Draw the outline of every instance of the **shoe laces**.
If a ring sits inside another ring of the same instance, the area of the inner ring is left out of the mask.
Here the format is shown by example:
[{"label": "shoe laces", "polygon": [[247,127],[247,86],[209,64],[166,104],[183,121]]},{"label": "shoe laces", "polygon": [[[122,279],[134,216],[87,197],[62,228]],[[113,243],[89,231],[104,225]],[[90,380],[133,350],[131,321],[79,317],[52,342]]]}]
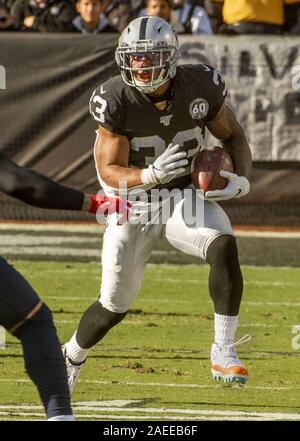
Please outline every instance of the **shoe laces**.
[{"label": "shoe laces", "polygon": [[228,348],[235,348],[235,347],[245,343],[249,341],[250,339],[251,341],[252,336],[249,334],[245,334],[245,335],[238,340],[238,341],[231,344],[227,345]]},{"label": "shoe laces", "polygon": [[238,358],[236,354],[235,349],[236,347],[249,341],[253,337],[249,334],[246,334],[237,341],[231,344],[225,346],[224,348],[226,352],[226,356],[229,357],[231,357]]}]

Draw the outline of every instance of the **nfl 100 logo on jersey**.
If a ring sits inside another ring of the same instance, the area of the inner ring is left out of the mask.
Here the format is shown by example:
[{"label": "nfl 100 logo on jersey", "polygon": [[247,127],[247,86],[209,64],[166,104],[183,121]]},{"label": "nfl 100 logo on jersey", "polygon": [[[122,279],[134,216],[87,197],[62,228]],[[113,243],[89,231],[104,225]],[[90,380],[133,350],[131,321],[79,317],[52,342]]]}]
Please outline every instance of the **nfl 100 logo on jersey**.
[{"label": "nfl 100 logo on jersey", "polygon": [[170,123],[173,116],[174,115],[169,115],[165,116],[162,116],[160,119],[160,123],[164,125],[164,126],[168,126]]},{"label": "nfl 100 logo on jersey", "polygon": [[193,119],[199,119],[199,120],[203,118],[207,115],[209,109],[209,105],[207,100],[203,98],[195,98],[191,103],[189,107],[189,111]]}]

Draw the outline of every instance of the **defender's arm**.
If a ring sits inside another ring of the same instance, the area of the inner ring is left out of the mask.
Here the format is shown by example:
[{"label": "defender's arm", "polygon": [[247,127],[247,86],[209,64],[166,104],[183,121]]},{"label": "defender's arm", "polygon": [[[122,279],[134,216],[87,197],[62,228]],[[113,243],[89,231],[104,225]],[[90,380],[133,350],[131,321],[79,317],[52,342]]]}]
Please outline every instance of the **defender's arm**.
[{"label": "defender's arm", "polygon": [[93,213],[97,213],[99,208],[104,215],[108,209],[112,212],[119,210],[119,202],[118,198],[109,198],[102,194],[88,194],[81,191],[60,184],[35,171],[19,166],[7,157],[0,151],[0,172],[1,176],[0,183],[0,191],[10,196],[20,200],[28,204],[42,208],[78,211],[83,211]]},{"label": "defender's arm", "polygon": [[0,191],[8,195],[21,200],[26,203],[43,208],[74,210],[81,210],[84,203],[84,193],[57,183],[47,177],[27,168],[21,167],[16,164],[2,153],[0,153],[0,171],[1,175],[0,186]]}]

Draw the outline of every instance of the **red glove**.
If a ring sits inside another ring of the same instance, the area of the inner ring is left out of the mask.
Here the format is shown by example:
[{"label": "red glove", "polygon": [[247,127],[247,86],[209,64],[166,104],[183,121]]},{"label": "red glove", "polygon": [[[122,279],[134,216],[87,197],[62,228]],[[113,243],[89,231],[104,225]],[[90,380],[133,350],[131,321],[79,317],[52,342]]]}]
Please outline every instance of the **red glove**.
[{"label": "red glove", "polygon": [[129,212],[132,204],[128,201],[119,197],[108,197],[103,194],[99,193],[95,194],[89,195],[90,199],[90,206],[88,210],[89,212],[97,214],[106,216],[109,214],[116,213],[120,214],[123,221],[128,219]]}]

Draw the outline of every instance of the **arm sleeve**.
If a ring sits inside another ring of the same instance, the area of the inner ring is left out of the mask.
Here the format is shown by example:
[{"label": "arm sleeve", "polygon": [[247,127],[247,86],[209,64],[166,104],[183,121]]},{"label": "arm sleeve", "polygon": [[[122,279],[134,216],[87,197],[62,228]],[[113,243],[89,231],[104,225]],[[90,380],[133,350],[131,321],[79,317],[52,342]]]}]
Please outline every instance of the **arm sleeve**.
[{"label": "arm sleeve", "polygon": [[43,208],[81,211],[83,205],[84,195],[82,192],[59,184],[36,172],[25,168],[19,167],[2,153],[0,153],[0,172],[1,176],[0,183],[0,191],[31,205]]}]

